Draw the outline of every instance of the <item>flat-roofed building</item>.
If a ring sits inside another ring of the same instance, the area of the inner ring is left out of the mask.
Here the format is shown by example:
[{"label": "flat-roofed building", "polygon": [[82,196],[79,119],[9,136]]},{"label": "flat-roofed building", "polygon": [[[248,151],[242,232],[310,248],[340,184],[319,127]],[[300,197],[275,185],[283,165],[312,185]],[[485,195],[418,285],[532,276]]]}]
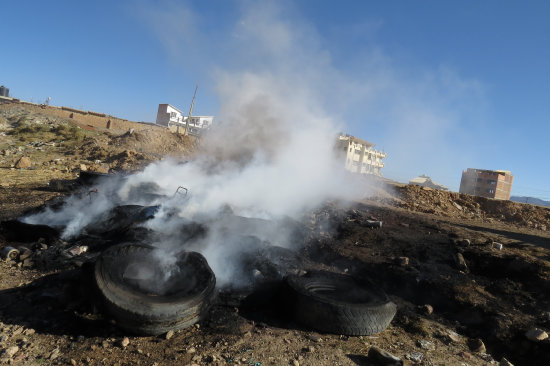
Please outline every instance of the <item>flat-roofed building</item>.
[{"label": "flat-roofed building", "polygon": [[510,171],[498,170],[488,170],[468,168],[465,172],[463,170],[459,192],[461,193],[484,197],[505,200],[510,200],[511,192],[513,181],[513,176]]},{"label": "flat-roofed building", "polygon": [[382,159],[386,158],[386,153],[374,149],[375,144],[369,142],[346,134],[340,134],[337,143],[337,152],[345,158],[345,167],[349,172],[364,174],[371,174],[379,176],[382,176],[381,170],[384,166]]},{"label": "flat-roofed building", "polygon": [[187,133],[198,136],[204,131],[210,128],[213,122],[214,116],[191,116],[190,120],[188,125],[188,116],[184,116],[181,110],[169,104],[159,104],[157,115],[156,124],[168,127],[172,132],[183,133],[187,124]]}]

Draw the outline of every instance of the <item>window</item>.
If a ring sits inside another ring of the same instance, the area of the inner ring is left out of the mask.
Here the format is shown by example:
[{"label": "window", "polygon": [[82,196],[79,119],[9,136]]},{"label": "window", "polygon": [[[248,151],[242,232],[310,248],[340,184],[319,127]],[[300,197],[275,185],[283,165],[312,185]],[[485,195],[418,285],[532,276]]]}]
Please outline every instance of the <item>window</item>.
[{"label": "window", "polygon": [[175,119],[176,117],[176,112],[170,112],[170,117],[171,119]]},{"label": "window", "polygon": [[488,183],[492,185],[496,185],[497,181],[496,183],[496,180],[490,179],[488,179],[487,182]]},{"label": "window", "polygon": [[487,192],[491,194],[493,194],[495,192],[494,189],[487,189]]}]

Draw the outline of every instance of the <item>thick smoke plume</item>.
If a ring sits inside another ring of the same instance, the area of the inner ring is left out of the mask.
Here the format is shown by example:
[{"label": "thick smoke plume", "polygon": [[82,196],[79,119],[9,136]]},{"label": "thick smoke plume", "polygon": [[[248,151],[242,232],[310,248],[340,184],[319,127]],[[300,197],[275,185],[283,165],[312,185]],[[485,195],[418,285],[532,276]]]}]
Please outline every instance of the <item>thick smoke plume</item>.
[{"label": "thick smoke plume", "polygon": [[[311,51],[310,68],[304,72],[303,63],[311,46],[300,37],[295,36],[287,25],[269,18],[267,14],[256,12],[252,18],[250,14],[235,28],[240,42],[246,40],[252,51],[250,57],[269,60],[266,68],[215,70],[220,106],[215,125],[200,141],[200,153],[185,165],[168,159],[150,165],[142,172],[116,182],[106,183],[99,187],[97,196],[80,198],[72,197],[61,211],[49,211],[27,218],[27,222],[64,226],[64,238],[77,236],[113,207],[122,204],[160,204],[155,216],[143,225],[160,234],[154,244],[166,253],[164,266],[170,267],[171,255],[185,249],[195,250],[204,254],[216,274],[219,284],[244,284],[239,261],[240,255],[265,244],[293,248],[301,244],[291,229],[291,219],[299,219],[304,212],[315,208],[328,199],[352,199],[367,194],[367,188],[348,178],[343,169],[343,157],[336,155],[334,149],[341,126],[323,107],[325,101],[317,88],[324,76],[320,64],[326,59],[319,50]],[[159,197],[148,201],[134,191],[152,182]],[[207,228],[200,236],[189,234],[198,226]],[[179,185],[188,188],[187,195],[175,193]],[[254,17],[259,28],[245,23]]]}]

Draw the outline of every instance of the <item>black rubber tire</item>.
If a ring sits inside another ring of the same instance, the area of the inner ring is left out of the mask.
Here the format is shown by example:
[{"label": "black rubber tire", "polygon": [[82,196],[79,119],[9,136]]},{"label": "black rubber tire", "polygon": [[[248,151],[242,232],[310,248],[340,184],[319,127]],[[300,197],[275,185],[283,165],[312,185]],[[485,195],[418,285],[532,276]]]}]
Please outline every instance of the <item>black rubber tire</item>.
[{"label": "black rubber tire", "polygon": [[204,257],[200,254],[195,252],[185,252],[178,255],[177,262],[178,269],[185,273],[171,281],[172,289],[166,293],[155,294],[148,293],[123,277],[130,265],[143,266],[149,266],[152,261],[154,248],[146,245],[122,244],[108,249],[100,256],[95,265],[94,279],[105,306],[105,310],[116,322],[117,326],[126,331],[141,335],[159,335],[171,330],[177,330],[187,328],[198,322],[207,311],[214,295],[215,283],[215,276]]},{"label": "black rubber tire", "polygon": [[312,271],[303,276],[291,275],[286,278],[287,291],[289,291],[289,305],[296,321],[305,326],[323,332],[354,336],[376,334],[386,329],[395,315],[396,311],[396,305],[390,301],[385,293],[371,284],[359,283],[352,276],[323,271]]}]

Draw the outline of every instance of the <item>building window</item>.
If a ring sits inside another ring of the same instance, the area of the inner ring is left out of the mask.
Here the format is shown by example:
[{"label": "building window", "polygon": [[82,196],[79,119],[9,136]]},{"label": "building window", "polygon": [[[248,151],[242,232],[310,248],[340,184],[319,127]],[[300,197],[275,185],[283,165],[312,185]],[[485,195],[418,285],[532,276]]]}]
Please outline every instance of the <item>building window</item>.
[{"label": "building window", "polygon": [[172,119],[176,118],[176,112],[170,112],[170,118]]},{"label": "building window", "polygon": [[496,185],[497,181],[496,183],[496,180],[488,179],[487,182],[488,183],[492,185]]},{"label": "building window", "polygon": [[494,194],[495,190],[494,192],[494,189],[487,189],[487,192],[491,194]]}]

